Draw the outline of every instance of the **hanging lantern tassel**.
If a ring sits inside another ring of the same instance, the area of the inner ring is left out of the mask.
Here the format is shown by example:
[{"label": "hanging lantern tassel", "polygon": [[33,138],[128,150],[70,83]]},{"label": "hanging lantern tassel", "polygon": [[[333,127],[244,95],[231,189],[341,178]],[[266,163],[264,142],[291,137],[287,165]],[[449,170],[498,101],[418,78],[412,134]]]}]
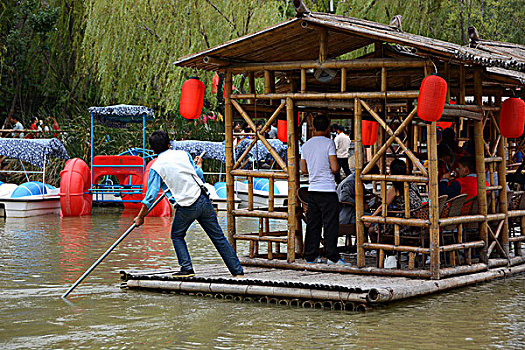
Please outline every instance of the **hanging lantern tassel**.
[{"label": "hanging lantern tassel", "polygon": [[203,83],[197,78],[193,77],[184,82],[182,89],[180,100],[180,112],[181,116],[187,119],[197,119],[201,114],[203,106],[205,88]]},{"label": "hanging lantern tassel", "polygon": [[434,73],[424,78],[421,85],[418,100],[417,109],[417,113],[420,118],[425,121],[430,122],[436,121],[440,119],[443,113],[447,92],[447,84],[445,80]]},{"label": "hanging lantern tassel", "polygon": [[378,134],[378,128],[379,126],[377,122],[368,120],[362,120],[362,142],[364,146],[370,146],[376,143]]},{"label": "hanging lantern tassel", "polygon": [[502,103],[500,113],[500,130],[503,137],[510,138],[516,138],[521,137],[524,131],[525,121],[525,102],[521,98],[509,98]]}]

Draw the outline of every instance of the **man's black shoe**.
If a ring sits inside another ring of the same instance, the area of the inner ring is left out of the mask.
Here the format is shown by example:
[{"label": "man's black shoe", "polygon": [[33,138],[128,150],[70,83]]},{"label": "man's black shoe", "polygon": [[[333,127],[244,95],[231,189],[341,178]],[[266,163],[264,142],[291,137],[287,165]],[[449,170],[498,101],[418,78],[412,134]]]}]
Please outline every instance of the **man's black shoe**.
[{"label": "man's black shoe", "polygon": [[172,274],[173,277],[191,277],[195,276],[195,273],[193,269],[189,269],[191,270],[181,270],[178,272]]}]

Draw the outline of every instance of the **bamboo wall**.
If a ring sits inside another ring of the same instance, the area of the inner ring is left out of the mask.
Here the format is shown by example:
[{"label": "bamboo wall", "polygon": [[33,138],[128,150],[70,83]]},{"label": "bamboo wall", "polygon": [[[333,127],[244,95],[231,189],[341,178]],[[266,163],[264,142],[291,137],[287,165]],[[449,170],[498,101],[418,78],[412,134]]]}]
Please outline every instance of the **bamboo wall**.
[{"label": "bamboo wall", "polygon": [[[250,258],[286,259],[289,264],[301,257],[303,239],[301,218],[303,211],[297,198],[299,183],[299,131],[302,126],[297,124],[297,106],[315,106],[314,111],[338,109],[344,117],[353,119],[356,181],[357,243],[357,267],[366,268],[365,251],[377,251],[377,269],[382,270],[385,254],[393,252],[405,252],[409,255],[407,267],[398,271],[399,275],[411,276],[416,268],[428,271],[425,275],[436,280],[449,275],[473,271],[470,267],[488,269],[491,264],[513,264],[522,262],[520,242],[524,242],[524,236],[518,233],[509,239],[509,218],[520,220],[521,228],[525,225],[525,210],[508,211],[507,206],[506,176],[507,142],[499,133],[498,122],[502,91],[490,96],[493,106],[483,106],[483,71],[479,68],[466,67],[460,64],[437,64],[449,82],[454,77],[455,84],[449,83],[448,95],[456,98],[457,105],[447,105],[443,116],[455,122],[458,134],[473,124],[478,182],[477,213],[449,218],[440,218],[438,195],[438,168],[436,122],[423,126],[417,117],[414,102],[420,91],[410,89],[400,90],[389,89],[389,77],[395,77],[403,69],[417,69],[421,78],[433,72],[435,67],[431,60],[382,58],[380,42],[376,46],[375,58],[331,61],[326,67],[322,64],[327,58],[322,44],[326,39],[326,32],[320,31],[320,44],[319,62],[302,62],[237,64],[225,68],[226,177],[228,201],[228,238],[235,249],[237,241],[249,241]],[[380,185],[380,198],[385,202],[387,189],[395,180],[405,183],[404,195],[408,204],[408,183],[418,183],[428,190],[429,216],[415,218],[406,204],[403,218],[390,216],[385,205],[380,216],[365,215],[362,182],[372,180]],[[312,91],[308,84],[308,69],[322,67],[334,69],[341,78],[339,92]],[[281,158],[265,138],[264,133],[278,116],[287,118],[288,144],[287,163]],[[262,142],[275,159],[277,170],[243,170],[249,150],[255,146],[257,139]],[[250,146],[238,159],[234,159],[232,123],[234,115],[243,119],[252,129],[255,136]],[[371,160],[365,168],[361,131],[361,122],[366,114],[380,124],[378,142],[374,145]],[[380,78],[377,91],[349,91],[347,76],[364,69],[376,69]],[[364,223],[394,224],[394,244],[367,242]],[[255,177],[268,178],[270,182],[268,208],[255,210],[253,203],[253,181]],[[386,172],[392,146],[398,147],[409,168],[407,176],[390,176]],[[248,209],[234,209],[234,180],[240,176],[248,178]],[[275,207],[273,182],[278,179],[288,180],[288,202],[285,208]],[[247,108],[257,111],[257,104],[263,103],[273,111],[261,131],[257,131],[254,120],[255,114],[250,115]],[[236,217],[255,217],[259,219],[259,232],[236,232]],[[232,95],[232,74],[247,74],[250,92]],[[421,229],[423,242],[414,244],[407,243],[400,233],[401,226],[412,226]],[[294,77],[287,92],[276,92],[276,76],[284,72],[287,76]],[[443,227],[456,226],[455,243],[443,245]],[[465,226],[479,225],[478,236],[465,242]],[[272,230],[269,219],[286,220],[287,231]],[[255,93],[254,75],[264,76],[264,94]],[[428,167],[424,166],[414,152],[427,148]],[[372,175],[368,172],[375,163],[380,167],[380,175]],[[474,105],[466,103],[467,91],[473,91]],[[493,186],[485,187],[485,171],[486,167]],[[515,258],[510,258],[509,243],[514,244]],[[473,88],[467,88],[467,76],[472,77]],[[396,117],[400,125],[395,129],[391,127]],[[473,254],[479,254],[478,264],[473,263]],[[490,130],[489,139],[484,139],[484,130]],[[498,178],[498,185],[494,184],[494,173]],[[422,138],[426,127],[426,141]],[[396,104],[402,108],[389,108]],[[421,262],[415,267],[418,256]],[[303,117],[301,122],[312,119]],[[431,264],[425,264],[428,256]],[[408,137],[401,140],[402,133]]]}]

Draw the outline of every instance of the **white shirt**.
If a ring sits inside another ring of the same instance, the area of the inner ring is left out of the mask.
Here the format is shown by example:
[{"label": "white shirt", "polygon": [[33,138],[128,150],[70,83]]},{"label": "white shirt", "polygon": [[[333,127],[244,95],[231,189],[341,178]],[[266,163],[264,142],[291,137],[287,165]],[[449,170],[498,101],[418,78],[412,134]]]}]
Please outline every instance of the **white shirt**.
[{"label": "white shirt", "polygon": [[306,160],[309,176],[309,191],[326,192],[336,192],[335,179],[330,167],[329,156],[337,156],[334,141],[324,136],[315,136],[308,140],[302,147],[301,159]]},{"label": "white shirt", "polygon": [[191,206],[198,199],[201,194],[201,187],[202,183],[188,157],[188,153],[180,150],[168,150],[161,153],[151,168],[159,174],[163,181],[169,189],[176,202],[181,206]]},{"label": "white shirt", "polygon": [[350,144],[350,139],[347,135],[342,132],[336,136],[334,140],[336,149],[337,151],[337,158],[348,158],[348,152]]}]

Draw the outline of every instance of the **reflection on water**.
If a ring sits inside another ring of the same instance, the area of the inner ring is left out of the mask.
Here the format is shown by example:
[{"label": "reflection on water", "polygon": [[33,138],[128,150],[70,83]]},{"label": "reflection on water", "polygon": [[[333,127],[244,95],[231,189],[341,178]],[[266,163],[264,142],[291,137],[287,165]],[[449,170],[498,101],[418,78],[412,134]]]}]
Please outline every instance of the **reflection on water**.
[{"label": "reflection on water", "polygon": [[[135,211],[98,210],[94,216],[58,219],[53,216],[0,220],[0,347],[5,349],[32,348],[273,348],[462,348],[471,349],[488,348],[525,349],[525,275],[377,308],[364,314],[245,303],[170,294],[119,290],[118,272],[123,269],[147,269],[176,268],[177,264],[169,236],[171,218],[147,218],[144,226],[132,232],[70,296],[70,302],[64,302],[60,296],[131,224]],[[198,225],[194,224],[188,232],[187,241],[197,272],[205,269],[207,264],[221,262],[220,257]],[[257,219],[238,220],[238,230],[257,231]],[[225,230],[227,220],[220,216],[220,224]],[[239,245],[243,254],[247,253],[247,246]]]}]

